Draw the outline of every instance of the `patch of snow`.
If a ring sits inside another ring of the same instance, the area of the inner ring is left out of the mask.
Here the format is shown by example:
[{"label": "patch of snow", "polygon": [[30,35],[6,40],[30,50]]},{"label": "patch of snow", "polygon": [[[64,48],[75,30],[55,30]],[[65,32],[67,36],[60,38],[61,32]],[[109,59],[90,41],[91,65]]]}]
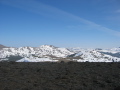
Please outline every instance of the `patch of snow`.
[{"label": "patch of snow", "polygon": [[16,61],[17,62],[57,62],[59,60],[53,60],[49,58],[38,58],[34,59],[36,58],[32,59],[28,58],[24,58]]}]

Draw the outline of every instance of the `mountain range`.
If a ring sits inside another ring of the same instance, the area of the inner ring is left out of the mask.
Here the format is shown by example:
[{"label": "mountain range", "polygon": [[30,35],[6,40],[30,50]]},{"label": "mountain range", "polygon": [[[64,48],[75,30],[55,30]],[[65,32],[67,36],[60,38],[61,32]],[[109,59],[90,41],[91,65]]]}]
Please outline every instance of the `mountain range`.
[{"label": "mountain range", "polygon": [[93,49],[85,49],[77,47],[78,48],[62,48],[56,47],[52,45],[43,45],[39,47],[21,47],[17,48],[9,47],[2,45],[0,45],[0,61],[8,61],[25,62],[58,62],[62,61],[69,62],[67,61],[82,62],[120,62],[120,48],[104,49],[99,48]]}]

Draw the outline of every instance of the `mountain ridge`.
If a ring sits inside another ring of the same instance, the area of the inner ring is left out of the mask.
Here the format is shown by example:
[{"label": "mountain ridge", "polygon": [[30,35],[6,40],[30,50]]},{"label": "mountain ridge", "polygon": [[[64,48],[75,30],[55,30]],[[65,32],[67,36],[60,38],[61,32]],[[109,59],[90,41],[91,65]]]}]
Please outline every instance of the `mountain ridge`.
[{"label": "mountain ridge", "polygon": [[[23,47],[15,48],[11,47],[7,48],[8,47],[3,47],[0,51],[0,58],[8,58],[12,56],[12,57],[15,56],[19,56],[25,58],[25,59],[21,59],[26,61],[28,60],[24,60],[27,59],[29,60],[27,61],[32,61],[33,61],[33,62],[37,60],[38,61],[39,61],[41,57],[42,58],[44,59],[42,60],[47,60],[43,58],[48,58],[52,61],[55,59],[58,60],[62,59],[63,60],[71,61],[86,62],[86,61],[93,62],[115,62],[113,61],[117,62],[120,61],[120,58],[118,53],[120,53],[120,48],[106,49],[91,49],[75,48],[62,48],[56,47],[52,45],[42,45],[38,47]],[[115,54],[110,54],[113,53],[117,53],[117,55]]]}]

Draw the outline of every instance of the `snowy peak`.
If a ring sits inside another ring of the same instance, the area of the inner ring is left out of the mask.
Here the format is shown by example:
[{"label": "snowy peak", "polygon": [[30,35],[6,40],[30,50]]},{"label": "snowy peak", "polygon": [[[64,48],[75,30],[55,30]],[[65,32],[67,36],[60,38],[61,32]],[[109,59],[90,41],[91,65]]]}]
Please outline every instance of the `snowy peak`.
[{"label": "snowy peak", "polygon": [[[52,55],[58,57],[64,57],[68,55],[72,54],[74,53],[70,51],[65,48],[60,48],[50,45],[43,45],[38,48],[35,49],[38,51],[39,51],[43,52],[40,54],[45,55]],[[38,52],[38,53],[39,53],[40,52]]]}]

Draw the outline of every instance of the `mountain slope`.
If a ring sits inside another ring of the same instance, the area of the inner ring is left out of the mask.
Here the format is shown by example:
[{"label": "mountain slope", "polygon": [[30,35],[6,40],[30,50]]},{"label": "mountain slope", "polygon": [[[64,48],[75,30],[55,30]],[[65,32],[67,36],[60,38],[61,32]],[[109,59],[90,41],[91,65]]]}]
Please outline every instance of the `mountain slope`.
[{"label": "mountain slope", "polygon": [[0,44],[0,50],[4,48],[8,48],[5,46]]}]

